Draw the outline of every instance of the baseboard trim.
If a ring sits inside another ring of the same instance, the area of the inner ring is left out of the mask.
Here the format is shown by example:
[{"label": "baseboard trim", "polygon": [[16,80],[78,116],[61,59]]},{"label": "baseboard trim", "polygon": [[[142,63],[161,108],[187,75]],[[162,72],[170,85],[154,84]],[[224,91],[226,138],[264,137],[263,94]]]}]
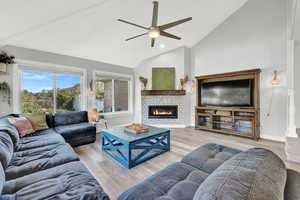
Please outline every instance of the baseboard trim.
[{"label": "baseboard trim", "polygon": [[286,138],[284,137],[276,136],[266,135],[262,135],[261,133],[260,138],[264,139],[269,140],[280,142],[286,142]]},{"label": "baseboard trim", "polygon": [[300,156],[286,152],[287,160],[292,162],[299,163],[300,163]]}]

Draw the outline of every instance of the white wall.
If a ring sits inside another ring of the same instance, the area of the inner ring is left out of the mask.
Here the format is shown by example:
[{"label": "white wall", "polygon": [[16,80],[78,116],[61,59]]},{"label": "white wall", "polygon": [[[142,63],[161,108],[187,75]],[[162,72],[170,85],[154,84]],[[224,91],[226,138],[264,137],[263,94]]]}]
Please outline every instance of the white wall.
[{"label": "white wall", "polygon": [[[243,70],[247,69],[258,68],[262,68],[261,89],[261,136],[266,138],[282,140],[285,138],[287,109],[286,108],[287,99],[286,82],[286,41],[287,37],[286,28],[286,1],[282,0],[251,0],[230,17],[205,38],[192,48],[192,73],[195,75],[202,75]],[[279,77],[284,82],[278,87],[274,88],[273,103],[271,107],[271,116],[267,118],[271,96],[270,81],[274,69],[280,70]],[[192,119],[194,119],[194,109],[192,109]],[[191,98],[194,100],[193,105],[195,105],[195,98]]]},{"label": "white wall", "polygon": [[299,128],[300,128],[300,76],[299,78],[300,72],[300,42],[296,42],[295,47],[294,61],[295,69],[294,73],[295,89],[295,98],[296,116],[296,127]]},{"label": "white wall", "polygon": [[[134,76],[134,72],[133,69],[129,68],[100,62],[84,59],[52,53],[30,49],[12,46],[7,46],[3,48],[3,49],[10,54],[15,56],[18,59],[31,62],[47,63],[56,65],[69,66],[87,70],[87,81],[85,84],[86,89],[88,90],[88,84],[92,79],[94,70],[108,72],[119,73]],[[107,117],[109,120],[109,126],[131,123],[133,119],[133,112],[132,114],[112,115]],[[12,79],[14,75],[12,73],[12,69],[10,66],[8,73],[4,75],[0,75],[0,82],[5,81],[9,83],[12,89]],[[13,112],[12,106],[10,107],[5,103],[0,101],[0,116],[2,116]],[[93,108],[92,100],[93,96],[89,95],[86,98],[88,111]]]},{"label": "white wall", "polygon": [[[139,80],[139,76],[142,76],[148,79],[148,89],[151,89],[152,83],[152,68],[161,67],[174,67],[176,70],[176,89],[180,84],[180,78],[182,78],[186,75],[190,77],[190,54],[189,50],[185,47],[181,47],[165,53],[158,56],[153,57],[143,61],[135,69],[135,92],[136,90],[135,97],[135,105],[136,109],[135,116],[135,121],[139,123],[142,121],[141,115],[142,111],[141,100],[141,85]],[[189,107],[190,105],[190,97],[188,93],[185,98],[186,106]],[[183,123],[186,125],[190,125],[190,117],[187,117]],[[190,116],[190,113],[188,113],[184,116]],[[186,108],[187,112],[190,110]]]}]

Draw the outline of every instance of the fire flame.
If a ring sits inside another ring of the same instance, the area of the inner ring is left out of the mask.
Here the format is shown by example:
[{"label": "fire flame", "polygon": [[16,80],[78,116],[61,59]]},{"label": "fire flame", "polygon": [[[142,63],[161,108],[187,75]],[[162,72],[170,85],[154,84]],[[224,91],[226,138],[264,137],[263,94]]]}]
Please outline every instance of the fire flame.
[{"label": "fire flame", "polygon": [[174,114],[170,111],[166,111],[154,110],[153,113],[155,115],[171,115]]}]

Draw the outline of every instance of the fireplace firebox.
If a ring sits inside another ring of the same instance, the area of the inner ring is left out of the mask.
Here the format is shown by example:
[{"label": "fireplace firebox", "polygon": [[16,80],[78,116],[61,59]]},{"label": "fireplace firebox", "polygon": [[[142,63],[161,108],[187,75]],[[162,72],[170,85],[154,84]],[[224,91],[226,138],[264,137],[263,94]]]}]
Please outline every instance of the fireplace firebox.
[{"label": "fireplace firebox", "polygon": [[149,108],[148,113],[148,118],[151,119],[177,119],[178,117],[178,106],[176,105],[158,105],[160,106],[154,105],[152,105],[147,108]]}]

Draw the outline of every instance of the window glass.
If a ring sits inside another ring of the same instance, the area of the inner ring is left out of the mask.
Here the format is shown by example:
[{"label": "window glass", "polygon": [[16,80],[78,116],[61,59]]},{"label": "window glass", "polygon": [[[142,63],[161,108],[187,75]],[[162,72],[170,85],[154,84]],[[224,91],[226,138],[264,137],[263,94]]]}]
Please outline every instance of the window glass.
[{"label": "window glass", "polygon": [[113,96],[112,84],[112,80],[110,79],[103,79],[98,81],[97,80],[95,87],[96,85],[96,104],[99,112],[105,113],[109,112],[113,112],[113,104],[112,100]]},{"label": "window glass", "polygon": [[25,113],[36,113],[49,112],[49,113],[53,112],[54,103],[53,100],[54,91],[53,88],[53,75],[50,73],[38,72],[28,71],[24,71],[22,72],[23,78],[22,85],[21,100],[22,106],[21,104],[22,112]]},{"label": "window glass", "polygon": [[81,81],[81,77],[79,76],[49,73],[42,72],[38,72],[23,70],[22,73],[22,80],[21,103],[22,113],[40,113],[44,112],[49,113],[59,112],[76,111],[81,109],[81,89],[80,85]]},{"label": "window glass", "polygon": [[57,74],[56,77],[56,112],[61,112],[76,111],[80,110],[80,98],[80,76],[65,75],[61,74]]},{"label": "window glass", "polygon": [[121,111],[128,111],[128,101],[129,97],[128,92],[128,81],[119,80],[115,80],[114,83],[114,102],[115,106],[114,107],[116,112]]},{"label": "window glass", "polygon": [[106,113],[115,112],[128,111],[129,103],[129,81],[125,80],[119,80],[103,77],[98,77],[98,82],[97,80],[95,85],[96,95],[96,101],[97,109],[99,112]]}]

